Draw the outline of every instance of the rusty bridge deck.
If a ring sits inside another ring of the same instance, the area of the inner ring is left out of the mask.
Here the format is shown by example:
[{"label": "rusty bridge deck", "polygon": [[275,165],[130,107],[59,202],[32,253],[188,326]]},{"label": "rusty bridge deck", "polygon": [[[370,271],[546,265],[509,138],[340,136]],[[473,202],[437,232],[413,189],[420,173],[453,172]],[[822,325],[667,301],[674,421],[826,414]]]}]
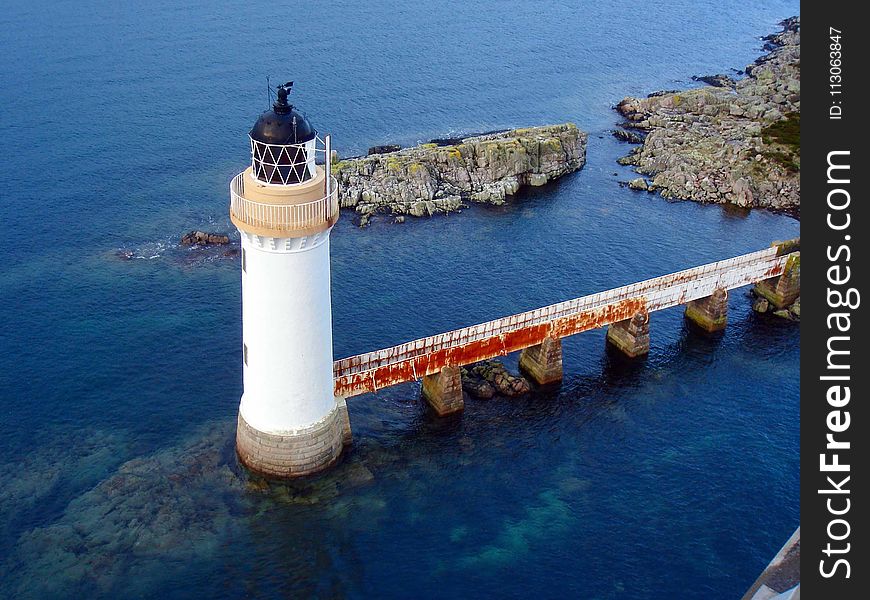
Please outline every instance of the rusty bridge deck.
[{"label": "rusty bridge deck", "polygon": [[711,295],[716,288],[733,289],[781,275],[788,257],[781,247],[775,247],[704,265],[502,318],[338,360],[334,362],[335,396],[349,397],[420,378],[439,372],[445,366],[460,366],[503,355],[539,344],[547,337],[560,338],[628,319],[641,310],[650,312],[671,307]]}]

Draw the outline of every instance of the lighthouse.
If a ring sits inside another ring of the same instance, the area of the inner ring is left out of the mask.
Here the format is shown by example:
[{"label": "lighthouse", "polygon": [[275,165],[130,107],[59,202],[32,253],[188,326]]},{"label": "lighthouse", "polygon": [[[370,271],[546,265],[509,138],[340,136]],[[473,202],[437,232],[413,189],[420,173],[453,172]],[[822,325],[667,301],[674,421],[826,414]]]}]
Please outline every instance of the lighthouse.
[{"label": "lighthouse", "polygon": [[326,468],[335,462],[351,438],[347,409],[343,399],[334,397],[330,273],[330,233],[339,216],[335,181],[330,174],[330,136],[320,137],[306,117],[287,101],[292,82],[277,87],[277,99],[269,110],[260,116],[250,131],[251,165],[233,179],[230,185],[230,217],[241,236],[242,348],[243,393],[239,409],[236,442],[238,458],[251,470],[273,478],[297,478]]}]

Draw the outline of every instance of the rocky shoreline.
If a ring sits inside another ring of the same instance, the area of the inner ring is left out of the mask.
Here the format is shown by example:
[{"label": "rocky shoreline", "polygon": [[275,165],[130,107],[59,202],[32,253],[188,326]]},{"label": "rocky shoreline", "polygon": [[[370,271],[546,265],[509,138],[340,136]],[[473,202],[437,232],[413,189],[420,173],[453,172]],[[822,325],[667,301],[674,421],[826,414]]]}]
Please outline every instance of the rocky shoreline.
[{"label": "rocky shoreline", "polygon": [[409,148],[395,150],[395,146],[376,147],[368,156],[335,161],[331,171],[338,181],[340,207],[354,209],[360,216],[359,224],[364,227],[375,213],[397,215],[396,221],[401,222],[404,214],[419,217],[460,210],[468,202],[503,204],[523,186],[541,186],[557,178],[580,169],[585,164],[587,135],[571,122],[565,124],[517,129],[458,139],[437,140]]},{"label": "rocky shoreline", "polygon": [[634,166],[642,176],[628,183],[632,189],[659,192],[663,197],[701,202],[730,204],[746,208],[764,208],[799,215],[800,199],[800,19],[798,15],[782,22],[783,31],[765,37],[767,53],[745,69],[746,77],[735,81],[727,75],[712,75],[694,78],[709,84],[705,87],[681,91],[658,92],[642,99],[630,97],[623,99],[616,108],[626,120],[616,138],[642,144],[619,163]]}]

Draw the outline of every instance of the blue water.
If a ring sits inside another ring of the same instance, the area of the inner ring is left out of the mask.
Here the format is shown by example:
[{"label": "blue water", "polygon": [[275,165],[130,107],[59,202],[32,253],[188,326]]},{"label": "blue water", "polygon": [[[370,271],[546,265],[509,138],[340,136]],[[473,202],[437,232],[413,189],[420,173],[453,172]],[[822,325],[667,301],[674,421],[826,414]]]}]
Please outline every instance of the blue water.
[{"label": "blue water", "polygon": [[[514,400],[469,401],[462,417],[438,420],[425,411],[414,383],[350,400],[355,446],[338,468],[309,482],[266,488],[247,478],[232,453],[240,385],[239,264],[217,253],[180,250],[174,243],[189,228],[229,231],[227,182],[247,161],[246,132],[265,105],[265,77],[295,79],[294,100],[345,156],[382,143],[411,143],[448,135],[571,120],[590,133],[587,165],[581,172],[517,197],[508,207],[471,207],[460,214],[357,229],[344,214],[332,236],[335,356],[365,351],[752,250],[799,232],[797,220],[763,212],[733,213],[716,206],[674,203],[617,186],[632,173],[614,161],[630,149],[608,135],[618,118],[611,106],[625,95],[693,85],[690,76],[742,68],[761,53],[761,37],[799,9],[798,2],[444,2],[425,8],[406,2],[213,3],[52,1],[14,2],[0,11],[0,140],[0,201],[0,597],[410,597],[735,598],[742,594],[798,523],[799,339],[798,326],[753,314],[743,291],[732,293],[726,334],[708,339],[686,329],[678,309],[653,314],[650,358],[632,366],[605,352],[602,331],[565,340],[565,378],[561,389]],[[137,260],[117,260],[117,249],[135,249]]]}]

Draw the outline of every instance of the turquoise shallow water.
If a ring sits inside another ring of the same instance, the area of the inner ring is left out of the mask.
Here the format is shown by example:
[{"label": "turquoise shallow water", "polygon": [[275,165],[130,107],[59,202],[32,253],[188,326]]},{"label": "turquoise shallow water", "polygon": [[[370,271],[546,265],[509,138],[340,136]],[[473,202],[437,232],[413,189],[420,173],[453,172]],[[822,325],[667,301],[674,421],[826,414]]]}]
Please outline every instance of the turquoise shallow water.
[{"label": "turquoise shallow water", "polygon": [[[67,2],[17,4],[0,14],[2,174],[0,320],[0,596],[321,596],[526,596],[600,598],[732,597],[742,593],[798,523],[798,327],[753,315],[741,290],[732,294],[729,330],[720,338],[703,338],[685,329],[679,309],[653,314],[651,358],[629,366],[603,351],[602,331],[565,340],[565,381],[560,389],[518,400],[469,401],[463,417],[438,421],[426,412],[412,383],[350,401],[356,445],[337,469],[308,483],[264,488],[248,481],[234,460],[232,438],[240,387],[239,266],[235,259],[173,247],[179,235],[192,227],[229,231],[226,184],[246,163],[246,132],[265,103],[264,76],[296,80],[295,100],[346,156],[380,143],[407,143],[484,130],[571,120],[590,133],[589,162],[581,172],[517,197],[509,207],[473,207],[458,215],[357,229],[345,214],[332,235],[335,356],[361,352],[764,247],[800,231],[794,219],[761,212],[743,214],[631,192],[616,185],[631,173],[614,162],[629,149],[608,135],[618,118],[610,107],[624,95],[693,85],[689,76],[741,68],[760,54],[762,36],[799,9],[796,2],[732,3],[646,2],[643,11],[605,3],[503,2],[440,4],[424,12],[403,3],[312,3],[290,9],[259,2],[224,8],[205,2],[149,2],[130,7]],[[117,248],[134,248],[141,260],[116,261]]]}]

